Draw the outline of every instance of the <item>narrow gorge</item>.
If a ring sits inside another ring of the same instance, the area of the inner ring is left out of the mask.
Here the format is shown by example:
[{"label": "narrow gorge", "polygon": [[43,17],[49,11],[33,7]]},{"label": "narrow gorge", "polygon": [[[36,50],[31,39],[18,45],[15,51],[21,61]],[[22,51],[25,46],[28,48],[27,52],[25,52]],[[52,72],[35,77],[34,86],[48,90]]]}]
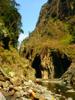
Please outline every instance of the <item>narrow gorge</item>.
[{"label": "narrow gorge", "polygon": [[30,36],[25,39],[22,44],[20,50],[20,54],[24,57],[30,61],[31,65],[31,67],[35,70],[35,74],[34,72],[36,78],[41,78],[50,79],[57,78],[61,78],[64,74],[70,67],[73,62],[75,65],[75,54],[74,49],[75,51],[74,37],[75,33],[74,29],[75,25],[74,22],[75,24],[74,18],[75,20],[75,2],[72,0],[57,0],[59,1],[53,0],[48,0],[48,2],[43,5],[41,9],[39,17],[37,22],[36,27],[32,33],[30,33]]},{"label": "narrow gorge", "polygon": [[23,31],[21,28],[22,27],[21,16],[19,12],[18,13],[18,8],[19,4],[17,4],[15,0],[0,0],[0,100],[75,100],[75,0],[48,0],[41,8],[39,16],[34,30],[30,33],[28,37],[23,40],[19,49],[17,48],[18,46],[18,39],[20,35]]}]

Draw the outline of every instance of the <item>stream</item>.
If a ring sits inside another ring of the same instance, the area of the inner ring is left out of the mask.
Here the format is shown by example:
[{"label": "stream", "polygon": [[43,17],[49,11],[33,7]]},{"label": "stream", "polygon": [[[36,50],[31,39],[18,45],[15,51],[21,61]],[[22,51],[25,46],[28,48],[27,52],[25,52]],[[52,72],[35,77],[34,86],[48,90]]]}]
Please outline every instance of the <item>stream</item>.
[{"label": "stream", "polygon": [[68,98],[72,98],[69,100],[75,100],[75,91],[71,86],[70,84],[67,85],[66,83],[59,79],[49,80],[50,79],[46,80],[36,79],[40,85],[47,87],[47,89],[56,94],[62,95],[62,97]]}]

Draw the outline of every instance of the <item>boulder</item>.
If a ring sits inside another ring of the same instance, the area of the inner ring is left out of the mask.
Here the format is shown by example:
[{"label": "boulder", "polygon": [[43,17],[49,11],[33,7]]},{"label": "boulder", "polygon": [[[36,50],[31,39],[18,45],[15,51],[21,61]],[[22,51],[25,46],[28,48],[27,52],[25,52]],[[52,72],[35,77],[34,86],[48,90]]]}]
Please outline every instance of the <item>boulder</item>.
[{"label": "boulder", "polygon": [[0,100],[6,100],[6,99],[2,93],[0,91]]}]

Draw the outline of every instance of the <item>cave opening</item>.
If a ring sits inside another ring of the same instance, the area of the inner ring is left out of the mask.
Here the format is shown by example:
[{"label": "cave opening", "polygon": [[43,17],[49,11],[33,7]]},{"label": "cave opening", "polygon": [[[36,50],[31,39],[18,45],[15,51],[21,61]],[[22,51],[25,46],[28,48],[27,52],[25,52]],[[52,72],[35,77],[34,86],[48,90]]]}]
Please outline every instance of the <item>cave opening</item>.
[{"label": "cave opening", "polygon": [[[72,62],[71,58],[66,55],[65,53],[61,52],[58,50],[51,50],[50,57],[52,58],[53,68],[54,66],[53,70],[54,68],[53,72],[54,78],[61,78],[62,75],[67,71],[70,66]],[[42,74],[43,68],[43,66],[41,64],[41,59],[40,54],[36,54],[34,59],[32,63],[32,68],[36,69],[35,70],[35,77],[38,78],[43,78],[43,74],[42,76],[43,72]],[[50,74],[49,71],[48,74]],[[52,73],[52,72],[51,71],[51,73]]]},{"label": "cave opening", "polygon": [[42,78],[41,68],[42,70],[41,62],[41,58],[39,54],[36,54],[36,55],[32,63],[32,66],[35,70],[35,77],[38,78]]},{"label": "cave opening", "polygon": [[60,78],[67,70],[72,62],[71,58],[66,55],[67,54],[61,53],[61,52],[57,50],[58,51],[55,50],[51,52],[52,60],[54,67],[54,78]]}]

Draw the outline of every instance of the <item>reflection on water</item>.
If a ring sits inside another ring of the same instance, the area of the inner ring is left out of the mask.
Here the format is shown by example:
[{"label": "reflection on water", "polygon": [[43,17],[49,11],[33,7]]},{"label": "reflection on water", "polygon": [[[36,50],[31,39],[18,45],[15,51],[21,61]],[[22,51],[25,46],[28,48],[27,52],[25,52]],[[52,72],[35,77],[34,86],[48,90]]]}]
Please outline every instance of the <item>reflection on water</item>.
[{"label": "reflection on water", "polygon": [[66,98],[70,97],[74,100],[75,100],[75,93],[74,89],[69,85],[68,87],[66,84],[60,83],[59,85],[59,82],[53,82],[49,80],[43,80],[45,81],[41,81],[41,85],[46,86],[48,89],[49,90],[53,92],[54,93],[59,94],[66,97]]}]

